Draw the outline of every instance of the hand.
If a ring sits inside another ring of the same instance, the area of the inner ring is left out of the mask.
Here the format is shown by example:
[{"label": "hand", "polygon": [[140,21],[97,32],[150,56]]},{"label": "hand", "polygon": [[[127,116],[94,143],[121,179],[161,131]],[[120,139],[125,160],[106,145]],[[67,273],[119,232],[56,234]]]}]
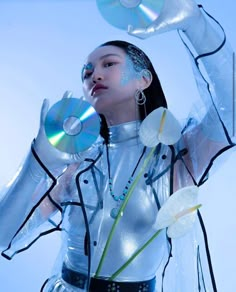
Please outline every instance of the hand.
[{"label": "hand", "polygon": [[[71,154],[63,152],[57,149],[52,145],[50,143],[46,135],[44,126],[47,113],[48,113],[49,105],[49,100],[45,99],[42,106],[41,110],[40,123],[39,131],[34,144],[34,148],[37,154],[46,167],[50,170],[54,170],[56,169],[63,168],[67,165],[73,163],[77,163],[83,160],[81,156],[80,153],[76,154]],[[72,97],[72,93],[68,91],[66,91],[63,96],[63,98],[68,98]]]},{"label": "hand", "polygon": [[145,28],[134,28],[131,26],[128,27],[128,33],[133,36],[143,39],[147,38],[154,35],[173,30],[181,30],[185,31],[194,24],[199,22],[202,17],[201,12],[194,0],[164,0],[164,4],[159,17],[149,26]]}]

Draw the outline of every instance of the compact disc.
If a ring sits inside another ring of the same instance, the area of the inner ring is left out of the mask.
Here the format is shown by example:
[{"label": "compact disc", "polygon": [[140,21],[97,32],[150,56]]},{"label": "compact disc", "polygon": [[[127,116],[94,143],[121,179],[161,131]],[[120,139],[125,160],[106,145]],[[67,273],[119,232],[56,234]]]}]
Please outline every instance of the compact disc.
[{"label": "compact disc", "polygon": [[73,98],[63,98],[58,102],[53,105],[49,110],[46,117],[45,122],[45,129],[46,135],[50,143],[60,151],[72,154],[78,153],[87,149],[95,142],[99,134],[100,130],[100,118],[93,107],[87,102],[81,99]]},{"label": "compact disc", "polygon": [[136,28],[145,28],[158,18],[161,11],[163,7],[164,0],[97,0],[97,6],[99,11],[105,20],[112,25],[120,29],[127,30],[129,24]]}]

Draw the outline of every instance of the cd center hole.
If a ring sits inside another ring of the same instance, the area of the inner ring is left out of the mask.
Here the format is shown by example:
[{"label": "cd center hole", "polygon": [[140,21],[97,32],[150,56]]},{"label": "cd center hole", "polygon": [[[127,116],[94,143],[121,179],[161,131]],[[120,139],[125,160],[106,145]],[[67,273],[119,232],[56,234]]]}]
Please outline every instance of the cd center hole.
[{"label": "cd center hole", "polygon": [[72,116],[65,119],[63,124],[63,128],[66,134],[71,135],[71,136],[79,134],[82,128],[82,126],[81,121],[76,117]]}]

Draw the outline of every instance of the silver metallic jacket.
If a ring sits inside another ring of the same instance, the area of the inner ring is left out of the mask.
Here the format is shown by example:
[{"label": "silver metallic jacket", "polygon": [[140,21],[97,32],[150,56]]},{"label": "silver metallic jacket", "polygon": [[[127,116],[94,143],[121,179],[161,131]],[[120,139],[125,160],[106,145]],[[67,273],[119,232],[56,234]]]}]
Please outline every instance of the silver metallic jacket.
[{"label": "silver metallic jacket", "polygon": [[[191,114],[183,126],[181,139],[176,145],[170,146],[159,144],[145,167],[146,160],[151,150],[140,143],[138,133],[140,122],[136,121],[109,128],[110,143],[106,146],[101,136],[97,141],[84,155],[84,161],[77,165],[69,166],[67,170],[56,177],[51,175],[47,168],[39,165],[44,175],[37,179],[30,174],[33,164],[39,164],[40,160],[34,152],[30,153],[13,182],[2,192],[0,204],[0,243],[3,247],[2,255],[10,259],[17,253],[27,249],[38,238],[56,230],[61,230],[63,238],[61,252],[53,274],[46,286],[45,291],[83,291],[68,284],[61,279],[61,268],[63,263],[69,268],[87,275],[109,278],[156,232],[154,225],[159,208],[174,191],[189,185],[201,185],[209,178],[209,172],[219,155],[234,146],[232,139],[234,135],[234,116],[232,84],[234,83],[232,50],[222,40],[222,47],[204,59],[211,81],[211,91],[205,78],[197,63],[192,64],[202,101],[199,101],[198,115]],[[183,237],[173,240],[167,238],[165,230],[142,251],[115,279],[121,281],[137,281],[150,279],[156,275],[157,283],[157,290],[184,292],[195,291],[216,291],[201,215],[198,213],[198,221],[192,231]],[[133,180],[139,178],[118,222],[112,216],[125,202],[125,193],[122,200],[115,200],[114,196],[122,196],[133,173]],[[14,219],[9,215],[14,210]],[[211,64],[218,64],[218,70]],[[15,228],[20,220],[21,225]],[[27,175],[27,183],[23,180]]]}]

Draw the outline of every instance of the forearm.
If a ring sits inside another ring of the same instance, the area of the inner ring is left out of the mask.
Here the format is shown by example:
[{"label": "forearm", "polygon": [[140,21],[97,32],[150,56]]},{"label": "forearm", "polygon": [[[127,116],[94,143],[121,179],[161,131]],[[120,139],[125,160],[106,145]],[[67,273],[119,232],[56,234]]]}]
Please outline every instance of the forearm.
[{"label": "forearm", "polygon": [[[221,118],[228,130],[230,135],[233,135],[234,123],[234,108],[233,104],[234,94],[233,90],[235,82],[234,72],[233,71],[234,64],[233,52],[227,42],[224,43],[224,35],[223,31],[218,24],[217,24],[199,10],[200,12],[197,18],[184,32],[186,36],[193,46],[198,56],[202,56],[197,60],[201,73],[208,82],[209,81],[211,94],[213,98],[214,103]],[[204,67],[204,71],[201,67],[201,63]],[[207,105],[209,108],[210,104]]]},{"label": "forearm", "polygon": [[194,48],[198,54],[199,55],[211,52],[212,51],[219,47],[222,42],[222,35],[220,36],[219,32],[216,32],[216,31],[210,23],[203,11],[199,8],[199,11],[192,21],[189,24],[183,31],[194,47]]},{"label": "forearm", "polygon": [[34,157],[30,151],[22,167],[20,168],[15,177],[7,186],[3,194],[1,194],[0,209],[0,245],[5,246],[9,243],[12,238],[24,221],[29,211],[34,204],[39,201],[42,194],[36,195],[36,191],[39,184],[42,179],[46,179],[46,173],[39,164]]}]

